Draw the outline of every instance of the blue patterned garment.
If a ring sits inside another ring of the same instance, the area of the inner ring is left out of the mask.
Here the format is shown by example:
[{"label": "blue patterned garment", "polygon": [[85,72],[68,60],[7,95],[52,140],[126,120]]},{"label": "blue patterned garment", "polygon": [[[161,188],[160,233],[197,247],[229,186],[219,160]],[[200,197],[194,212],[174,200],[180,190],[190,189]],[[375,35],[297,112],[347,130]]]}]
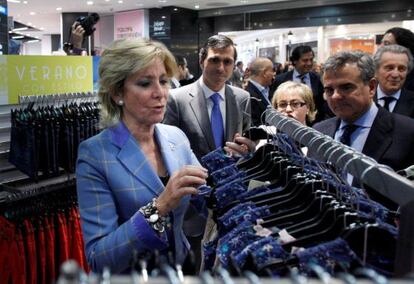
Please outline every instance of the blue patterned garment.
[{"label": "blue patterned garment", "polygon": [[219,181],[216,185],[218,187],[220,187],[229,183],[235,180],[243,180],[246,176],[246,172],[242,171],[239,171],[239,172],[233,175]]},{"label": "blue patterned garment", "polygon": [[312,273],[308,265],[310,263],[315,263],[323,268],[332,275],[339,269],[341,272],[344,268],[346,269],[350,269],[352,263],[360,263],[358,256],[353,252],[349,246],[346,241],[341,238],[334,239],[336,240],[328,242],[312,247],[306,249],[302,251],[295,253],[299,260],[299,270],[303,273],[310,275]]},{"label": "blue patterned garment", "polygon": [[276,261],[285,260],[291,255],[283,249],[283,248],[274,237],[269,236],[256,241],[250,244],[246,247],[239,253],[233,256],[235,264],[237,264],[239,268],[243,268],[245,264],[247,258],[250,254],[252,256],[256,265],[259,269],[265,265],[272,262]]},{"label": "blue patterned garment", "polygon": [[219,169],[215,171],[210,174],[212,178],[216,185],[221,181],[227,178],[235,175],[239,173],[240,171],[237,167],[237,165],[236,164],[232,164],[220,169]]},{"label": "blue patterned garment", "polygon": [[239,200],[239,197],[245,192],[247,192],[247,188],[244,184],[242,179],[237,179],[220,187],[216,188],[215,195],[217,202],[217,207],[218,209],[222,209],[224,208],[233,201]]},{"label": "blue patterned garment", "polygon": [[204,270],[211,270],[213,269],[216,257],[216,250],[218,242],[218,238],[214,240],[209,242],[204,243],[203,245],[204,265]]},{"label": "blue patterned garment", "polygon": [[213,172],[219,169],[221,169],[229,165],[236,163],[240,158],[241,157],[230,156],[225,153],[221,148],[217,148],[217,149],[207,154],[201,158],[201,164],[211,172]]},{"label": "blue patterned garment", "polygon": [[225,268],[228,268],[230,256],[232,254],[236,254],[238,253],[249,244],[264,237],[257,235],[257,233],[253,227],[255,225],[248,221],[245,221],[237,227],[232,230],[219,240],[217,248],[216,253],[221,265]]},{"label": "blue patterned garment", "polygon": [[240,203],[236,206],[228,211],[222,216],[218,220],[219,229],[220,233],[219,235],[223,235],[231,230],[239,224],[245,221],[249,221],[256,224],[256,220],[267,216],[271,213],[267,206],[258,207],[252,202],[247,202],[245,203]]}]

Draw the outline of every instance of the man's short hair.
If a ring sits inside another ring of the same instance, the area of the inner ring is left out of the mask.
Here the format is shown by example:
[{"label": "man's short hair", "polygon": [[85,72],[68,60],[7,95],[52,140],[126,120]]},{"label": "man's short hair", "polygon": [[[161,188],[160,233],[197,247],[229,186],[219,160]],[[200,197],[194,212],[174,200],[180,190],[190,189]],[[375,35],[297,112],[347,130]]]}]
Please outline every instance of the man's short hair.
[{"label": "man's short hair", "polygon": [[293,64],[301,58],[302,56],[303,55],[307,53],[312,52],[313,57],[314,55],[314,53],[311,47],[306,45],[302,45],[304,46],[297,46],[292,52],[292,56],[291,54],[290,60]]},{"label": "man's short hair", "polygon": [[345,66],[345,64],[356,64],[356,65],[360,72],[360,77],[364,84],[368,84],[372,78],[374,78],[375,74],[374,61],[370,55],[361,51],[342,51],[344,52],[339,52],[329,57],[324,64],[322,69],[323,73],[331,71],[335,71]]},{"label": "man's short hair", "polygon": [[200,60],[200,62],[203,62],[206,58],[208,53],[208,49],[210,48],[215,49],[223,49],[229,47],[233,47],[234,53],[234,61],[236,61],[237,57],[237,51],[232,40],[228,37],[223,35],[217,34],[219,35],[214,35],[208,38],[208,39],[204,45],[200,50],[199,56]]},{"label": "man's short hair", "polygon": [[185,67],[187,64],[186,58],[185,57],[180,55],[176,55],[175,57],[177,65],[178,66],[180,66]]},{"label": "man's short hair", "polygon": [[375,63],[375,70],[378,70],[380,66],[381,62],[381,58],[382,56],[385,52],[389,52],[395,54],[403,54],[407,55],[408,59],[408,64],[407,69],[408,67],[407,73],[409,73],[413,68],[413,57],[409,49],[400,45],[392,44],[394,45],[387,45],[379,48],[375,54],[373,58]]}]

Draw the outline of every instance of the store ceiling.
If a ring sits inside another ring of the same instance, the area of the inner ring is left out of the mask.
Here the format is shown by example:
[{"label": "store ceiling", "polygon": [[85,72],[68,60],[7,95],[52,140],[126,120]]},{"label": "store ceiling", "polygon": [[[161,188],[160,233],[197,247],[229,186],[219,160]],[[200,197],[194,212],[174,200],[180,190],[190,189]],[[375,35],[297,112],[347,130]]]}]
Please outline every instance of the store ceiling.
[{"label": "store ceiling", "polygon": [[237,6],[250,5],[266,3],[282,2],[292,0],[215,0],[211,1],[205,0],[8,0],[8,14],[16,21],[34,28],[18,32],[31,36],[40,36],[43,34],[60,34],[60,14],[63,12],[96,12],[102,15],[122,11],[169,6],[173,6],[196,10],[196,4],[199,10]]}]

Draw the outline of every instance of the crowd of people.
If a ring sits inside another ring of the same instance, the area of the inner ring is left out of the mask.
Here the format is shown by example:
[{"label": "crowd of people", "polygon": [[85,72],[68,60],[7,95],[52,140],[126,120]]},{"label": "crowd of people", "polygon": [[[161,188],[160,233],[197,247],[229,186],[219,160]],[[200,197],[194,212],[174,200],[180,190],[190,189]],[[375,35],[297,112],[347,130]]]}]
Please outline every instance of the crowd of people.
[{"label": "crowd of people", "polygon": [[[413,68],[412,47],[404,47],[399,34],[393,29],[386,33],[383,43],[374,56],[358,51],[345,51],[332,55],[322,66],[320,75],[316,70],[312,48],[308,46],[300,46],[294,49],[291,57],[292,67],[279,75],[281,67],[267,58],[256,58],[243,70],[243,63],[237,61],[237,51],[232,40],[224,35],[215,35],[209,38],[200,50],[199,61],[202,73],[199,79],[190,78],[185,58],[173,56],[163,44],[145,39],[125,39],[116,41],[102,53],[99,69],[100,83],[98,94],[102,105],[101,123],[105,130],[80,144],[77,166],[77,185],[81,218],[87,258],[92,270],[99,271],[108,266],[114,273],[130,270],[130,260],[135,252],[141,253],[147,250],[158,250],[162,254],[171,254],[177,263],[183,263],[190,246],[199,252],[206,216],[205,204],[198,198],[198,188],[206,183],[209,174],[198,161],[208,153],[222,147],[229,155],[239,155],[255,151],[256,143],[241,135],[252,126],[263,124],[263,112],[269,106],[305,125],[310,126],[398,171],[414,164],[414,95],[405,82],[412,80]],[[172,77],[177,85],[170,89]],[[395,206],[379,198],[388,206]]]}]

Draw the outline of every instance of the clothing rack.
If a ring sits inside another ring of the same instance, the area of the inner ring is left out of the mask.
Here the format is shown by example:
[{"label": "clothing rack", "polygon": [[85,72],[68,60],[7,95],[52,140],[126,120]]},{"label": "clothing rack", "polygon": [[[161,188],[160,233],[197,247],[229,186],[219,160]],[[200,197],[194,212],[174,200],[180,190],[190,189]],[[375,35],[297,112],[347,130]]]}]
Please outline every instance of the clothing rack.
[{"label": "clothing rack", "polygon": [[273,126],[304,146],[308,147],[309,151],[315,153],[325,162],[331,163],[336,167],[352,175],[373,189],[400,205],[401,219],[400,217],[399,237],[397,245],[397,249],[395,273],[398,277],[414,271],[414,183],[403,177],[397,174],[387,166],[379,164],[371,158],[361,153],[357,152],[351,148],[336,141],[330,137],[302,124],[295,120],[285,116],[273,109],[269,107],[265,112],[266,123]]},{"label": "clothing rack", "polygon": [[19,96],[19,104],[38,103],[50,103],[58,101],[70,101],[76,99],[82,99],[93,98],[97,97],[95,93],[89,92],[79,92],[77,93],[67,93],[59,94],[41,95],[37,95]]}]

